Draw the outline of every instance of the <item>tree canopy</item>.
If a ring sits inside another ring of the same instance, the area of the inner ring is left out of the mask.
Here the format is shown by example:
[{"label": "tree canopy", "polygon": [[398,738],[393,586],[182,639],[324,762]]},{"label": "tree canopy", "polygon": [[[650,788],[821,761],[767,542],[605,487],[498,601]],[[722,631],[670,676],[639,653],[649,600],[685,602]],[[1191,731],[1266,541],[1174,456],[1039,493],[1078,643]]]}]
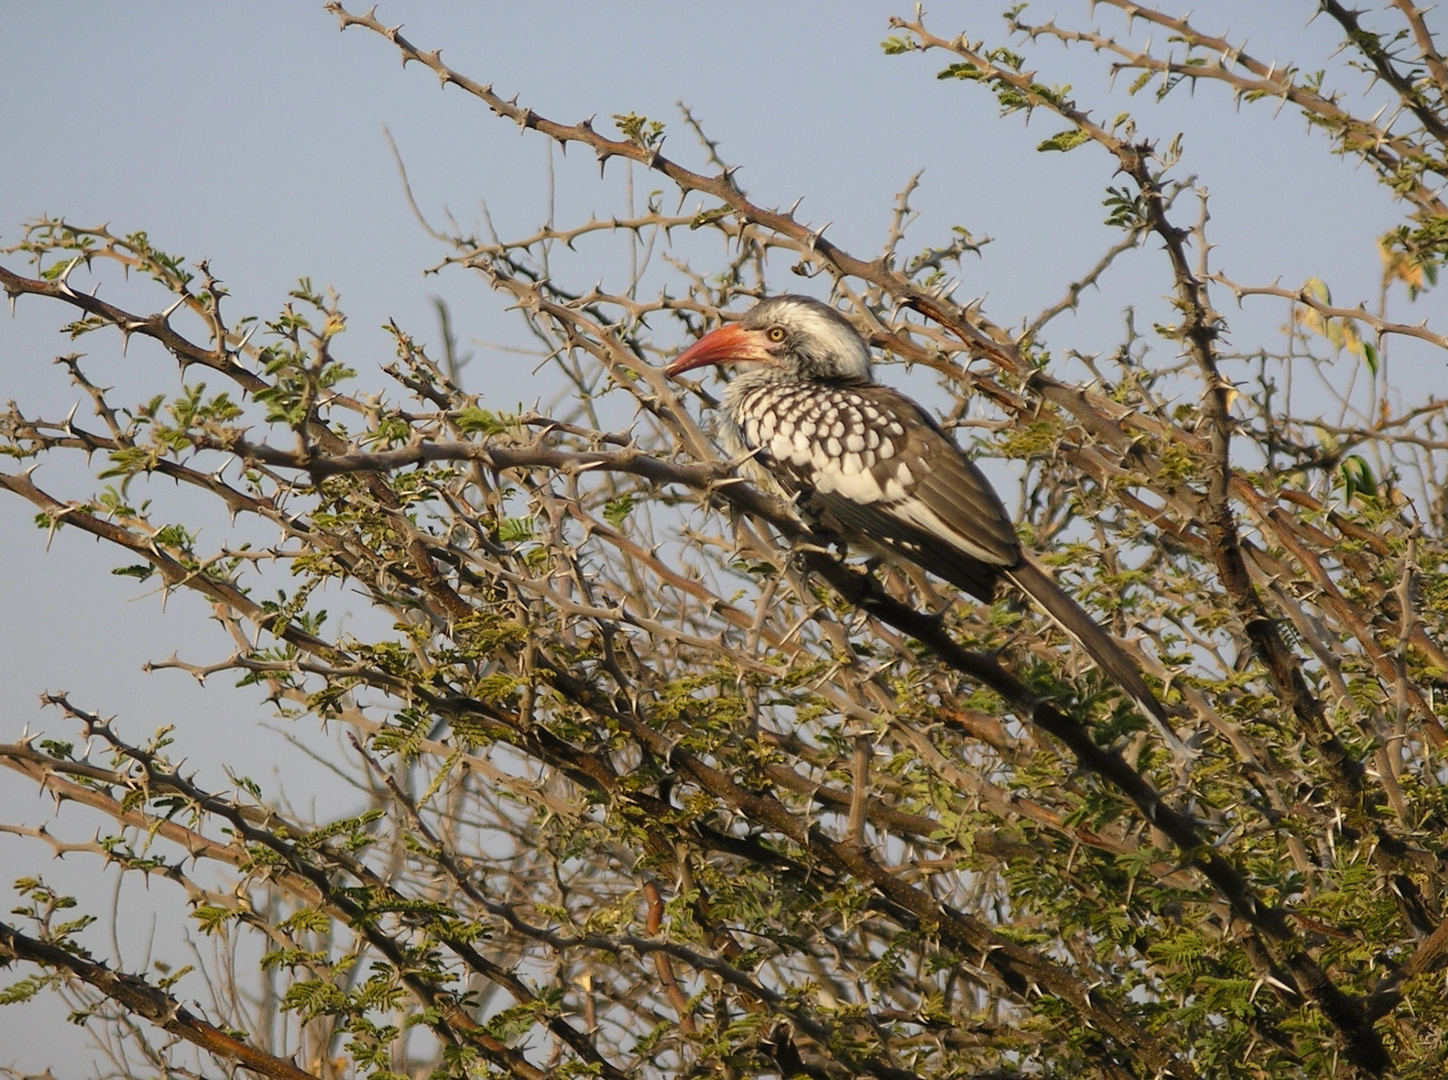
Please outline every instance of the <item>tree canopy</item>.
[{"label": "tree canopy", "polygon": [[[97,890],[73,895],[28,870],[0,937],[10,1010],[54,991],[100,1040],[105,1076],[194,1076],[237,1067],[262,1076],[747,1077],[1440,1077],[1446,1068],[1448,809],[1443,696],[1448,689],[1448,455],[1442,327],[1426,315],[1448,247],[1448,71],[1427,13],[1397,0],[1365,13],[1320,0],[1343,50],[1321,73],[1266,59],[1164,7],[1106,0],[1046,22],[1021,5],[979,40],[927,13],[892,19],[882,48],[899,59],[902,103],[922,74],[995,99],[1004,125],[1051,118],[1040,152],[1080,158],[1073,182],[1099,194],[1114,238],[1091,267],[1053,267],[1059,300],[1030,313],[957,297],[957,268],[985,243],[966,229],[917,237],[914,180],[898,194],[880,250],[847,250],[821,225],[757,199],[696,117],[554,118],[373,13],[327,3],[349,37],[366,34],[522,136],[597,158],[601,184],[652,189],[630,217],[560,216],[517,234],[420,219],[446,251],[440,266],[506,298],[534,341],[552,395],[521,409],[489,392],[486,349],[462,367],[455,343],[388,322],[396,356],[374,371],[346,349],[349,314],[325,286],[303,279],[272,316],[234,312],[220,267],[167,251],[164,237],[47,217],[30,221],[0,262],[0,286],[17,306],[64,310],[66,336],[108,355],[148,338],[176,361],[167,392],[132,397],[91,377],[89,356],[58,357],[85,407],[55,416],[12,401],[0,416],[4,512],[103,541],[144,591],[202,596],[231,644],[200,637],[152,667],[260,689],[284,722],[337,733],[343,752],[325,763],[354,798],[309,810],[302,791],[187,765],[202,728],[179,722],[147,736],[99,703],[50,692],[47,727],[0,746],[0,764],[55,800],[0,829],[92,867]],[[740,474],[712,433],[715,382],[664,377],[663,364],[725,315],[782,290],[831,300],[889,364],[930,371],[942,424],[999,479],[1025,543],[1136,657],[1195,751],[1184,760],[1059,631],[1007,589],[980,605],[917,572],[853,555]],[[1208,177],[1180,169],[1181,140],[1052,77],[1058,47],[1085,52],[1142,100],[1210,93],[1320,131],[1319,149],[1375,174],[1401,213],[1380,242],[1381,288],[1370,300],[1334,298],[1329,281],[1237,280],[1214,265]],[[134,876],[185,903],[196,948],[140,971],[115,965],[96,931],[106,875]],[[1168,315],[1125,314],[1112,352],[1078,353],[1067,319],[1128,258],[1150,268]],[[619,260],[601,281],[580,248]],[[83,832],[46,814],[84,807]],[[1260,334],[1248,312],[1286,313]],[[101,284],[143,282],[114,302]]]}]

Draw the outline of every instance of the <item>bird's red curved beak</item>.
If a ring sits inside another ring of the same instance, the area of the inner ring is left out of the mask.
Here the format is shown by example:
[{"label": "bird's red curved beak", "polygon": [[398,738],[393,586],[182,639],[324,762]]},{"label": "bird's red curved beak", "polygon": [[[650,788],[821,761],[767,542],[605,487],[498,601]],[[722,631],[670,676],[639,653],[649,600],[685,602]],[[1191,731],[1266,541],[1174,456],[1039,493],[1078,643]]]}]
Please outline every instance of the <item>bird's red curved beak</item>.
[{"label": "bird's red curved beak", "polygon": [[711,332],[696,342],[666,367],[665,372],[671,378],[690,370],[709,365],[742,361],[768,361],[774,359],[764,347],[762,332],[747,330],[737,324],[728,324]]}]

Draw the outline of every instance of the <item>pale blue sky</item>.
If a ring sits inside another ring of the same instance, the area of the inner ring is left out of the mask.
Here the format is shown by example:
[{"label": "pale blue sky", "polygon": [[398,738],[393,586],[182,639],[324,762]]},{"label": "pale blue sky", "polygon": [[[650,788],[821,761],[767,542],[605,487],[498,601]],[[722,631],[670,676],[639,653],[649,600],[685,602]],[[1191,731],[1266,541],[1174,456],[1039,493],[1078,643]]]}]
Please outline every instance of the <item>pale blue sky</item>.
[{"label": "pale blue sky", "polygon": [[[205,256],[233,291],[232,311],[271,315],[299,275],[339,290],[352,322],[342,352],[370,388],[392,348],[377,326],[390,317],[425,340],[437,337],[430,297],[447,297],[465,348],[478,356],[465,380],[503,405],[547,395],[522,360],[475,342],[518,341],[520,332],[479,280],[461,273],[422,277],[444,252],[412,220],[382,128],[392,131],[425,214],[477,221],[482,198],[505,233],[527,233],[546,216],[546,146],[417,67],[403,70],[391,45],[360,29],[341,34],[319,4],[274,0],[260,3],[0,4],[0,243],[13,243],[23,222],[43,213],[149,232],[155,243],[193,259]],[[1052,301],[1113,241],[1099,204],[1113,167],[1093,146],[1065,155],[1038,155],[1031,148],[1062,125],[1046,117],[997,119],[995,102],[977,86],[934,79],[945,59],[883,55],[887,16],[910,6],[875,3],[595,3],[463,4],[383,2],[380,12],[423,48],[442,46],[448,63],[565,122],[635,110],[669,123],[668,153],[700,167],[703,154],[678,120],[677,100],[693,107],[757,201],[786,206],[805,196],[801,214],[862,255],[879,250],[894,193],[923,167],[915,247],[941,240],[954,223],[995,239],[983,260],[966,261],[959,298],[987,294],[990,316],[1009,325]],[[115,714],[136,739],[162,722],[178,725],[183,751],[219,786],[221,759],[263,778],[290,753],[252,694],[196,687],[179,674],[142,675],[141,664],[179,650],[196,660],[224,656],[227,646],[194,597],[173,598],[168,614],[132,580],[110,576],[114,555],[64,533],[47,556],[27,505],[0,498],[0,739],[60,720],[35,708],[37,693],[67,688],[84,707]],[[1330,156],[1297,116],[1263,105],[1236,114],[1219,86],[1177,92],[1160,108],[1107,87],[1098,59],[1044,47],[1032,61],[1100,116],[1131,107],[1150,138],[1188,131],[1184,166],[1213,191],[1215,262],[1243,280],[1292,284],[1321,275],[1348,304],[1377,295],[1375,237],[1397,220],[1395,207],[1366,170]],[[72,347],[53,331],[70,317],[55,306],[24,298],[14,319],[0,315],[0,395],[33,413],[64,414],[77,397],[49,360]],[[1217,0],[1197,7],[1203,27],[1247,37],[1257,56],[1329,65],[1330,26],[1306,25],[1313,3]],[[1069,317],[1057,340],[1088,352],[1113,346],[1126,305],[1160,309],[1167,283],[1155,251],[1125,259],[1081,316]],[[56,1011],[0,1009],[0,1063],[74,1070],[83,1055],[54,1056]],[[601,180],[590,157],[556,160],[560,221],[624,210],[621,166]],[[138,342],[123,359],[112,335],[85,340],[99,380],[125,387],[174,387],[174,363]],[[939,4],[927,14],[937,32],[1003,42],[998,1]],[[0,882],[51,866],[39,847],[0,835]],[[5,820],[44,821],[49,806],[13,778],[0,801]],[[1228,313],[1240,347],[1283,321],[1280,306]],[[1032,13],[1084,18],[1076,0],[1036,0]],[[289,791],[303,805],[315,776],[303,767]],[[1430,296],[1405,317],[1442,316],[1442,302]],[[48,465],[37,476],[61,482],[65,471]],[[638,176],[641,192],[664,185]]]}]

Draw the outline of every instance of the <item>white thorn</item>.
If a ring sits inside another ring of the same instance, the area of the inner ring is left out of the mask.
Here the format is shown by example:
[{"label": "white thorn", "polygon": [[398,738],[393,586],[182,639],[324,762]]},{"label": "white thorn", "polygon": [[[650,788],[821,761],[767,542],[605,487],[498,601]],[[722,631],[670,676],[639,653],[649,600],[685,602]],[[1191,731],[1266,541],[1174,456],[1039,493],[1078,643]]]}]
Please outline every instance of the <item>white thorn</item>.
[{"label": "white thorn", "polygon": [[68,278],[78,263],[82,261],[83,255],[78,254],[69,262],[58,278],[58,288],[68,295],[72,296],[76,295],[74,291],[68,284]]},{"label": "white thorn", "polygon": [[247,331],[234,350],[239,353],[244,350],[253,334],[257,331],[258,325],[254,323]]}]

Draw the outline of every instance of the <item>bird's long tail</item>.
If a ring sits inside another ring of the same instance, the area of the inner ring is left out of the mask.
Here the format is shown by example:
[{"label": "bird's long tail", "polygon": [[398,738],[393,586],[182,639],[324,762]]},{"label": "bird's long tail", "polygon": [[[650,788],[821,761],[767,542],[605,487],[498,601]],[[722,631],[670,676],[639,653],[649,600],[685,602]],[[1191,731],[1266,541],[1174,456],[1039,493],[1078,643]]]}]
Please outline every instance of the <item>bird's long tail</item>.
[{"label": "bird's long tail", "polygon": [[1099,669],[1115,683],[1158,728],[1173,753],[1180,759],[1197,756],[1176,734],[1169,722],[1167,711],[1144,681],[1137,666],[1111,636],[1082,608],[1056,584],[1044,567],[1028,553],[1023,552],[1021,563],[1004,573],[1032,599],[1073,639],[1082,647]]}]

